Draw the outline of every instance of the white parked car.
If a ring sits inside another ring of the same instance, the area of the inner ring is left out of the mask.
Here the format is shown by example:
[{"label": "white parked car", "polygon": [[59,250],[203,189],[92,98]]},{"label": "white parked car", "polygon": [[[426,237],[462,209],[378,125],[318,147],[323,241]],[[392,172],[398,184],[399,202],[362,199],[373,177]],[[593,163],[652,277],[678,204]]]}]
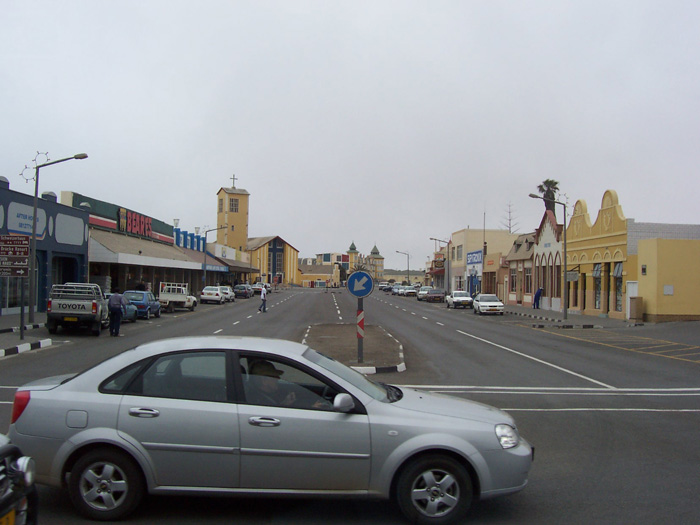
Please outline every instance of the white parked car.
[{"label": "white parked car", "polygon": [[473,300],[469,293],[465,291],[457,290],[446,296],[446,304],[447,308],[473,308]]},{"label": "white parked car", "polygon": [[224,304],[226,301],[226,297],[225,293],[220,286],[206,286],[202,291],[200,297],[200,303],[204,304],[208,302],[213,303]]},{"label": "white parked car", "polygon": [[233,290],[230,286],[222,286],[220,287],[225,295],[227,303],[228,302],[235,302],[235,294]]},{"label": "white parked car", "polygon": [[419,301],[424,300],[426,296],[428,293],[432,288],[431,286],[423,286],[418,290],[417,295],[417,300]]},{"label": "white parked car", "polygon": [[473,312],[476,314],[483,314],[490,313],[504,315],[504,305],[495,294],[478,294],[473,301]]}]

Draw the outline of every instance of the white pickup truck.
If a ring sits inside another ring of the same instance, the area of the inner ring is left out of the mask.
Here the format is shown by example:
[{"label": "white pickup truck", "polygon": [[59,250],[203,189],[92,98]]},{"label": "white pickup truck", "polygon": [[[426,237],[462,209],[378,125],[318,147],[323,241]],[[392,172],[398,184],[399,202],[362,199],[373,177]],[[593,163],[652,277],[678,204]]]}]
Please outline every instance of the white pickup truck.
[{"label": "white pickup truck", "polygon": [[197,301],[195,297],[189,294],[189,288],[187,283],[181,283],[161,282],[158,299],[161,304],[161,308],[168,312],[172,313],[175,308],[185,308],[193,311],[197,305]]},{"label": "white pickup truck", "polygon": [[47,307],[47,316],[46,327],[51,334],[55,334],[60,325],[64,328],[85,326],[90,328],[93,335],[99,336],[102,328],[109,325],[109,315],[107,301],[99,285],[88,283],[66,283],[61,285],[53,285],[50,292]]}]

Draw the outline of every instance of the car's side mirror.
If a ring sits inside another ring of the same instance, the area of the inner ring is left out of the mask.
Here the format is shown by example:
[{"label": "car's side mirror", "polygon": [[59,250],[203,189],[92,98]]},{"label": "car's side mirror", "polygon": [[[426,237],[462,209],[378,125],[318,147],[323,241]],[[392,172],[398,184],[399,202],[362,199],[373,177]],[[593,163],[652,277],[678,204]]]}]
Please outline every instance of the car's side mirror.
[{"label": "car's side mirror", "polygon": [[340,393],[335,396],[333,403],[333,407],[334,411],[346,413],[354,409],[355,405],[353,398],[349,394],[345,393]]}]

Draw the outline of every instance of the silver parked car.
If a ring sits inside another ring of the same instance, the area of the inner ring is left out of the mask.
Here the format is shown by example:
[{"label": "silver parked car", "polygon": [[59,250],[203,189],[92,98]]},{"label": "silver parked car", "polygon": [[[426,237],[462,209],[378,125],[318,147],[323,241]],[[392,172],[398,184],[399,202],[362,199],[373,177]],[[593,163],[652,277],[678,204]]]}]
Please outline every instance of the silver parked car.
[{"label": "silver parked car", "polygon": [[37,482],[57,486],[66,485],[76,510],[91,519],[116,520],[132,512],[146,494],[239,495],[325,495],[394,498],[405,515],[414,523],[451,523],[464,517],[475,499],[506,495],[525,488],[534,450],[519,434],[511,416],[495,408],[467,400],[373,382],[357,372],[301,344],[273,339],[207,336],[170,339],[145,344],[119,354],[77,375],[48,378],[20,387],[15,395],[9,437],[35,459]]}]

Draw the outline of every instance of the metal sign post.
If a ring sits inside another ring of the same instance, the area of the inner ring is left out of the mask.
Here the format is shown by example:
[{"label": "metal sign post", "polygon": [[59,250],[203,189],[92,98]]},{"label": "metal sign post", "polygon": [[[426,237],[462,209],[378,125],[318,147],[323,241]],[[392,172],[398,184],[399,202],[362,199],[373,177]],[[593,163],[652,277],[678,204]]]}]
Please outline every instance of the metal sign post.
[{"label": "metal sign post", "polygon": [[[30,241],[29,237],[21,235],[0,235],[0,277],[20,277],[25,278],[29,276]],[[24,281],[21,285],[20,302],[20,339],[24,340],[24,302],[25,298],[24,287]]]},{"label": "metal sign post", "polygon": [[364,318],[363,298],[369,296],[373,290],[373,279],[369,273],[361,271],[356,271],[350,275],[347,281],[347,287],[349,292],[358,298],[357,317],[358,358],[358,363],[363,363]]}]

